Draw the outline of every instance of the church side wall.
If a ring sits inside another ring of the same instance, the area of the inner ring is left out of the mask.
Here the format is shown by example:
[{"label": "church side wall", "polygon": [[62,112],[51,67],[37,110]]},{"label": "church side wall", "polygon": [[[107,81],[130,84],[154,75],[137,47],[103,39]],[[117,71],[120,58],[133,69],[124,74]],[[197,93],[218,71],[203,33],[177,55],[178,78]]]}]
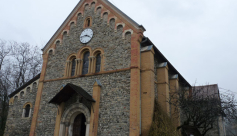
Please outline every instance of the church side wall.
[{"label": "church side wall", "polygon": [[[99,79],[102,85],[100,105],[99,114],[99,119],[98,136],[121,135],[125,136],[129,134],[129,127],[130,95],[130,70],[115,73],[92,76],[73,79],[63,80],[48,82],[44,83],[44,84],[38,119],[37,131],[36,129],[37,135],[52,136],[54,132],[56,116],[57,112],[57,106],[48,103],[59,91],[62,85],[70,83],[77,85],[81,87],[85,90],[92,96],[93,86],[95,79]],[[70,107],[70,103],[74,103],[76,101],[72,100],[65,103],[65,110]]]},{"label": "church side wall", "polygon": [[[17,94],[14,96],[13,97],[14,100],[12,104],[10,101],[8,115],[6,124],[5,133],[4,135],[7,136],[25,136],[29,135],[30,129],[34,108],[35,101],[37,90],[37,84],[33,85],[33,83],[32,84],[22,90]],[[32,104],[31,113],[30,112],[30,117],[24,117],[22,116],[23,112],[23,106],[27,103],[28,103]],[[24,92],[24,94],[22,97],[19,93]],[[30,90],[26,89],[30,86]],[[15,98],[17,95],[18,99],[16,100]],[[37,81],[33,82],[35,83],[37,83]]]}]

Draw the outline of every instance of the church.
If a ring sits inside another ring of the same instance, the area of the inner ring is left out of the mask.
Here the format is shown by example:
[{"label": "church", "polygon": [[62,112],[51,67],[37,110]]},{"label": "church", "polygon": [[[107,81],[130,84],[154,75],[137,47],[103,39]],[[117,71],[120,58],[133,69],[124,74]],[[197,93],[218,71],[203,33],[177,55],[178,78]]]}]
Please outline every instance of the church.
[{"label": "church", "polygon": [[[188,91],[192,87],[157,48],[148,37],[144,36],[145,28],[137,23],[112,4],[107,0],[80,0],[79,2],[42,50],[43,52],[43,63],[41,73],[10,94],[9,109],[5,132],[4,136],[111,136],[147,136],[152,122],[155,101],[158,101],[164,111],[172,117],[172,106],[166,102],[169,97],[169,93],[180,88]],[[174,124],[179,125],[181,120],[178,118],[173,118]]]}]

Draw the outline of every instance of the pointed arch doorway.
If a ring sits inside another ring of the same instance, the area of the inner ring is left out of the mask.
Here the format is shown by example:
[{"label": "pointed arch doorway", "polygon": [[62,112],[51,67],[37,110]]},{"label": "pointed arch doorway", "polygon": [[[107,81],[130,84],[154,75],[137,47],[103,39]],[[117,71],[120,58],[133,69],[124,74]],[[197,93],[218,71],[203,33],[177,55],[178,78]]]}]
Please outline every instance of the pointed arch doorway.
[{"label": "pointed arch doorway", "polygon": [[85,122],[86,124],[86,119],[84,115],[85,114],[80,113],[82,114],[78,114],[75,118],[73,124],[73,129],[72,134],[73,132],[72,136],[85,136],[86,131],[86,127]]}]

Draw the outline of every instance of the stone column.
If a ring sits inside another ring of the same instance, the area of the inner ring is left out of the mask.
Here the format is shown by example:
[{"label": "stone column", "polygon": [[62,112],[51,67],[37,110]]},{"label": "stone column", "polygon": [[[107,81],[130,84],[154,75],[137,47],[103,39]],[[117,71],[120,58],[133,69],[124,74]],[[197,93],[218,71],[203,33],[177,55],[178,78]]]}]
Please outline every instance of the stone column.
[{"label": "stone column", "polygon": [[141,122],[142,136],[146,136],[150,133],[149,132],[152,122],[153,117],[155,96],[154,91],[154,80],[155,76],[154,71],[154,50],[152,49],[150,50],[148,50],[141,53]]},{"label": "stone column", "polygon": [[89,56],[90,61],[90,65],[91,64],[89,69],[89,73],[94,73],[95,69],[95,56],[91,56],[90,58]]},{"label": "stone column", "polygon": [[72,62],[73,61],[69,61],[68,64],[67,76],[70,77],[71,75]]},{"label": "stone column", "polygon": [[80,63],[81,59],[76,59],[76,64],[75,75],[79,75],[80,65]]},{"label": "stone column", "polygon": [[89,74],[93,73],[91,72],[92,70],[92,56],[89,56],[89,65],[88,74]]},{"label": "stone column", "polygon": [[[179,83],[178,74],[174,75],[170,78],[169,82],[170,80],[170,94],[172,95],[176,95],[176,93],[179,89]],[[179,108],[172,105],[171,106],[171,116],[173,121],[175,125],[175,127],[181,126],[180,125],[180,112]],[[176,98],[176,96],[172,96],[173,99],[177,98],[178,100],[178,94]],[[172,100],[171,98],[171,101],[175,101],[177,100]]]},{"label": "stone column", "polygon": [[104,71],[104,65],[105,59],[104,54],[101,54],[101,69],[100,70],[101,72]]},{"label": "stone column", "polygon": [[23,109],[22,118],[26,117],[25,116],[25,108]]},{"label": "stone column", "polygon": [[31,107],[29,113],[29,119],[31,117],[32,109]]},{"label": "stone column", "polygon": [[68,74],[70,70],[70,61],[68,60],[67,59],[66,64],[65,77],[68,77],[70,75]]},{"label": "stone column", "polygon": [[86,121],[86,132],[85,136],[89,136],[90,127],[90,123],[87,123]]},{"label": "stone column", "polygon": [[167,113],[169,116],[170,114],[170,107],[168,102],[169,98],[169,88],[168,71],[168,67],[167,62],[160,64],[158,69],[157,70],[157,81],[158,85],[157,83],[158,95],[158,102],[163,111]]},{"label": "stone column", "polygon": [[66,130],[65,124],[61,123],[60,126],[59,136],[65,136],[65,128]]}]

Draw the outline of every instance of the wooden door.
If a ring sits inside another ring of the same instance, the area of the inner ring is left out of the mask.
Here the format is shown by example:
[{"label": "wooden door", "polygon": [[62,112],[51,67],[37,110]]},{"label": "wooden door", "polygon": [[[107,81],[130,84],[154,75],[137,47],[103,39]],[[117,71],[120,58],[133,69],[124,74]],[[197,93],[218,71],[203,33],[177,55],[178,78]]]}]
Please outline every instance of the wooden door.
[{"label": "wooden door", "polygon": [[73,136],[85,136],[86,127],[85,124],[85,116],[82,114],[78,114],[80,115],[77,115],[74,121],[73,128]]}]

